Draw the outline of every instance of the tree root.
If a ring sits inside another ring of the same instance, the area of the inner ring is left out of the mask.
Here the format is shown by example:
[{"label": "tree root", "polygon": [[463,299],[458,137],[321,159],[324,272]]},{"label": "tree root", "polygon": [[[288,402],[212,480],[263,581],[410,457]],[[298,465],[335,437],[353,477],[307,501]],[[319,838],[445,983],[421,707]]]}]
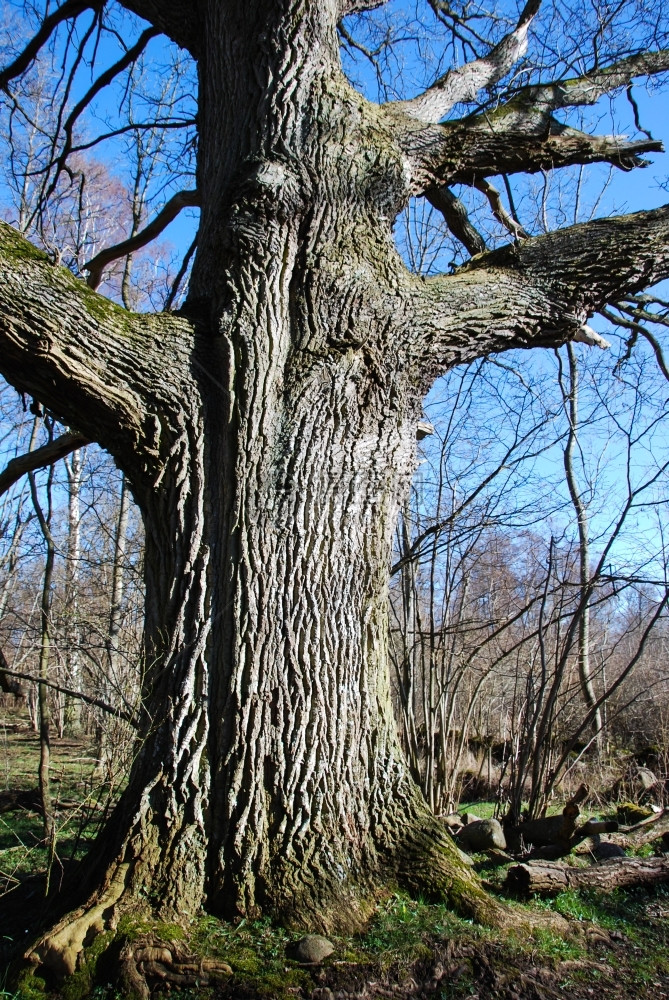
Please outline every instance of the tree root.
[{"label": "tree root", "polygon": [[458,915],[487,927],[512,931],[542,929],[564,934],[569,932],[570,923],[559,914],[550,912],[536,913],[518,910],[495,898],[488,892],[480,879],[462,859],[454,843],[441,826],[436,825],[414,834],[406,845],[399,875],[402,883],[412,894],[423,895],[432,900],[447,901]]},{"label": "tree root", "polygon": [[114,907],[124,891],[128,866],[124,864],[118,867],[106,890],[94,902],[71,913],[32,946],[24,957],[29,964],[35,966],[43,966],[60,979],[73,974],[76,968],[79,956],[95,936],[114,926]]},{"label": "tree root", "polygon": [[153,935],[148,935],[125,944],[120,955],[121,976],[127,989],[144,1000],[149,1000],[152,986],[205,987],[226,979],[233,973],[231,968],[226,962],[199,958],[189,952],[181,941],[165,941]]},{"label": "tree root", "polygon": [[455,844],[440,824],[436,820],[420,830],[415,831],[405,843],[398,872],[401,883],[413,894],[423,895],[432,900],[448,902],[459,915],[489,927],[503,927],[514,923],[510,918],[510,910],[487,893],[478,877],[462,859]]}]

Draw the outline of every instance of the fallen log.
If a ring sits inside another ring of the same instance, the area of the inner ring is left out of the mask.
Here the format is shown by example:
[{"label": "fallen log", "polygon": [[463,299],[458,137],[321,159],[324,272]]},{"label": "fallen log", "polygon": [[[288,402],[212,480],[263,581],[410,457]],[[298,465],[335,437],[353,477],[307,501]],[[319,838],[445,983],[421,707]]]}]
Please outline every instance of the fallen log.
[{"label": "fallen log", "polygon": [[625,830],[612,833],[602,834],[583,838],[579,837],[580,830],[575,836],[572,850],[577,854],[586,854],[592,852],[596,846],[602,843],[612,843],[624,848],[637,848],[660,838],[669,832],[669,811],[666,811]]},{"label": "fallen log", "polygon": [[0,791],[0,813],[21,809],[29,811],[41,812],[42,806],[38,789],[7,789]]},{"label": "fallen log", "polygon": [[562,853],[568,853],[571,847],[571,842],[576,829],[577,820],[580,813],[579,806],[589,795],[588,785],[582,784],[574,795],[566,804],[561,814],[523,822],[517,826],[505,828],[505,836],[510,850],[515,853],[523,849],[528,849],[531,845],[537,848],[557,845],[562,849]]},{"label": "fallen log", "polygon": [[583,838],[596,835],[600,835],[603,833],[613,833],[619,831],[619,823],[614,820],[609,820],[601,821],[590,819],[580,827],[576,831],[575,837]]},{"label": "fallen log", "polygon": [[537,895],[556,895],[567,889],[596,889],[603,892],[610,892],[619,887],[646,886],[669,882],[669,858],[615,858],[587,868],[574,868],[553,862],[541,862],[521,864],[509,867],[504,887],[511,893],[524,896]]}]

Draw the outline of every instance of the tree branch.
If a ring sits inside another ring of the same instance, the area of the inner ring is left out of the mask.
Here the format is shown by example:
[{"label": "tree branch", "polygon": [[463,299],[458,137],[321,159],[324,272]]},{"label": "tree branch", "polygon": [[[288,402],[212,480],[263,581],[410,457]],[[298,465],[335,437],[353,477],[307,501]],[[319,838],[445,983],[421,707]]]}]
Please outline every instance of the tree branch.
[{"label": "tree branch", "polygon": [[654,75],[663,72],[669,71],[669,50],[659,50],[655,52],[644,52],[624,59],[607,67],[594,70],[581,76],[547,84],[539,84],[524,88],[513,97],[507,106],[522,105],[549,110],[594,104],[603,96],[629,84],[637,77]]},{"label": "tree branch", "polygon": [[435,208],[441,212],[451,233],[463,244],[470,254],[474,255],[485,252],[486,244],[483,238],[470,221],[464,205],[446,186],[430,188],[426,193],[426,198]]},{"label": "tree branch", "polygon": [[134,728],[138,728],[137,720],[134,716],[122,709],[111,706],[102,700],[85,694],[76,690],[28,673],[9,669],[0,663],[0,669],[7,674],[21,680],[26,680],[38,684],[42,684],[51,689],[75,698],[100,709],[107,713],[126,721]]},{"label": "tree branch", "polygon": [[604,347],[607,343],[586,325],[586,318],[606,304],[669,277],[669,205],[656,210],[589,222],[517,243],[474,258],[453,274],[416,282],[414,303],[419,341],[415,344],[417,366],[427,385],[449,366],[510,348],[559,345],[573,339]]},{"label": "tree branch", "polygon": [[95,293],[66,269],[57,266],[4,222],[0,226],[0,371],[16,388],[40,400],[67,425],[74,426],[90,440],[99,441],[131,476],[136,487],[150,484],[166,459],[167,440],[163,414],[173,407],[183,407],[182,396],[172,378],[185,385],[192,383],[189,361],[194,328],[186,318],[168,315],[149,316],[132,314]]},{"label": "tree branch", "polygon": [[152,27],[142,32],[133,46],[126,50],[122,57],[99,76],[70,112],[63,126],[64,140],[62,149],[55,161],[56,169],[48,190],[44,196],[45,200],[49,198],[55,189],[62,170],[68,157],[72,150],[72,140],[74,127],[83,111],[89,106],[98,93],[111,83],[117,76],[134,63],[144,50],[152,38],[156,37],[158,30]]},{"label": "tree branch", "polygon": [[17,457],[11,460],[0,475],[0,496],[4,493],[25,474],[54,463],[69,454],[73,451],[90,443],[89,439],[75,432],[69,432],[62,435],[50,443],[40,448]]},{"label": "tree branch", "polygon": [[[634,78],[669,71],[669,49],[629,56],[614,65],[570,79],[523,88],[504,104],[460,120],[441,124],[420,124],[411,109],[412,101],[384,105],[398,132],[400,141],[414,167],[415,176],[411,194],[421,193],[439,184],[474,183],[481,178],[501,173],[531,172],[578,164],[607,162],[626,170],[647,164],[640,154],[663,151],[662,143],[649,137],[630,142],[623,136],[590,136],[558,121],[551,112],[558,109],[595,103],[602,96],[630,83]],[[476,61],[456,72],[463,73],[480,62]],[[435,122],[434,116],[423,116],[423,122]]]},{"label": "tree branch", "polygon": [[339,16],[343,17],[350,14],[364,12],[370,10],[376,9],[384,5],[389,0],[339,0]]},{"label": "tree branch", "polygon": [[181,47],[187,50],[197,59],[201,44],[202,19],[196,6],[186,0],[120,0],[122,6],[147,21]]},{"label": "tree branch", "polygon": [[499,108],[493,115],[483,114],[457,122],[429,126],[399,125],[398,138],[412,165],[413,183],[409,190],[412,195],[424,193],[435,185],[460,183],[475,184],[483,178],[504,173],[532,173],[553,168],[601,162],[607,162],[625,170],[647,165],[647,161],[641,158],[642,153],[663,151],[662,142],[646,139],[629,142],[622,136],[592,136],[558,122],[547,110],[513,104]]},{"label": "tree branch", "polygon": [[112,247],[103,250],[87,263],[83,265],[83,269],[89,272],[87,283],[89,287],[96,289],[101,281],[103,270],[108,264],[117,259],[124,257],[146,245],[158,236],[177,216],[183,208],[199,206],[200,202],[199,192],[192,190],[185,190],[179,192],[172,197],[154,219],[142,230],[134,236]]},{"label": "tree branch", "polygon": [[514,31],[505,36],[485,57],[471,61],[460,68],[449,71],[422,94],[412,100],[399,102],[398,106],[409,116],[424,122],[438,123],[457,103],[473,101],[480,90],[493,85],[503,78],[526,52],[529,27],[540,6],[540,0],[528,0]]},{"label": "tree branch", "polygon": [[474,186],[486,196],[494,216],[515,239],[524,239],[529,238],[529,233],[507,212],[502,203],[500,193],[494,186],[484,179],[477,179]]},{"label": "tree branch", "polygon": [[54,31],[62,22],[71,18],[75,18],[85,10],[94,10],[99,11],[102,7],[105,0],[66,0],[63,4],[46,17],[38,31],[15,60],[0,73],[0,88],[6,90],[10,81],[25,72]]}]

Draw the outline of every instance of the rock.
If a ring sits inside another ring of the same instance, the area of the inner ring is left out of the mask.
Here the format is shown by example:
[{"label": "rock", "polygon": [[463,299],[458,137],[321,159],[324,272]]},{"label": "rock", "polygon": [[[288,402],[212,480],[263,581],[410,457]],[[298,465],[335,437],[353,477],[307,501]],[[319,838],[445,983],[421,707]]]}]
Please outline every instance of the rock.
[{"label": "rock", "polygon": [[475,823],[481,822],[481,818],[471,813],[463,813],[461,816],[461,820],[462,824],[466,826]]},{"label": "rock", "polygon": [[320,935],[309,934],[295,942],[291,942],[285,950],[288,957],[303,964],[314,965],[319,964],[334,951],[334,945],[326,938]]},{"label": "rock", "polygon": [[592,852],[597,861],[602,861],[611,858],[626,856],[625,850],[620,845],[609,842],[602,842],[594,847]]},{"label": "rock", "polygon": [[474,865],[474,861],[469,855],[459,848],[457,848],[460,859],[468,866],[473,867]]},{"label": "rock", "polygon": [[657,777],[650,769],[642,767],[637,768],[637,781],[642,787],[644,791],[649,791],[657,785],[658,781]]},{"label": "rock", "polygon": [[466,825],[458,835],[458,842],[466,851],[483,851],[495,848],[505,850],[507,845],[502,827],[498,820],[497,819],[480,820]]},{"label": "rock", "polygon": [[624,802],[617,806],[617,814],[618,818],[622,823],[630,825],[636,824],[653,815],[653,810],[649,808],[643,807],[630,802]]},{"label": "rock", "polygon": [[450,813],[440,817],[442,821],[448,828],[461,827],[463,824],[463,819],[459,813]]}]

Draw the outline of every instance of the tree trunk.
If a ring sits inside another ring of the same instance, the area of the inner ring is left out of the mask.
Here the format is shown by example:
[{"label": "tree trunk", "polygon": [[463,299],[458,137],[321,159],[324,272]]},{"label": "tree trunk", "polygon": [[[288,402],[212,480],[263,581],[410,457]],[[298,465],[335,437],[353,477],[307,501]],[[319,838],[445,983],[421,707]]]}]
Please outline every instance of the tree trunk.
[{"label": "tree trunk", "polygon": [[592,714],[592,735],[597,744],[598,750],[602,750],[603,732],[602,713],[598,707],[592,676],[590,658],[590,611],[588,590],[591,585],[590,574],[589,523],[588,511],[578,488],[573,459],[574,447],[578,445],[578,437],[580,429],[579,406],[579,368],[573,345],[567,344],[569,371],[569,389],[564,395],[564,402],[569,422],[569,431],[563,457],[566,479],[570,496],[577,520],[579,544],[578,553],[579,564],[580,602],[578,629],[578,672],[584,704]]},{"label": "tree trunk", "polygon": [[[68,485],[68,538],[65,574],[66,646],[65,654],[66,684],[77,691],[81,685],[80,655],[81,629],[79,618],[79,586],[81,547],[80,500],[82,468],[82,451],[76,448],[65,462]],[[80,700],[66,694],[64,708],[64,728],[68,735],[78,730],[80,721]]]},{"label": "tree trunk", "polygon": [[637,849],[643,845],[661,839],[666,840],[669,836],[669,815],[666,811],[648,820],[622,831],[618,831],[617,824],[615,829],[591,835],[587,824],[576,833],[572,849],[576,854],[587,854],[593,851],[602,843],[613,843],[625,849],[631,848]]},{"label": "tree trunk", "polygon": [[[50,776],[51,738],[51,714],[46,683],[48,679],[52,628],[51,615],[53,578],[55,557],[55,546],[51,531],[51,515],[52,511],[51,494],[53,469],[51,465],[46,487],[47,507],[45,515],[39,500],[34,472],[28,473],[33,504],[45,545],[46,550],[42,584],[40,623],[39,677],[38,692],[38,710],[40,753],[38,776],[45,845],[47,852],[47,869],[46,890],[48,895],[51,870],[56,848],[56,828]],[[30,445],[31,451],[37,435],[39,418],[35,417]]]}]

